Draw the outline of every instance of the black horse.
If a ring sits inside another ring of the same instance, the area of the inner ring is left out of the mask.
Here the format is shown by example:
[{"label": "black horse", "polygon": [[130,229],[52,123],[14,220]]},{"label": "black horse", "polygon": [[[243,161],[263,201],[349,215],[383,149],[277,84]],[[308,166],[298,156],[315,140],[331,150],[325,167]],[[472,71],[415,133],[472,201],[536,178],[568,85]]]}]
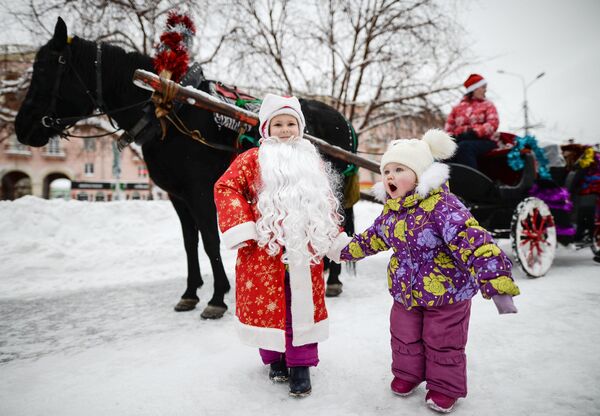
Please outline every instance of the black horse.
[{"label": "black horse", "polygon": [[[143,117],[142,106],[136,104],[148,101],[151,93],[132,85],[133,72],[138,68],[153,71],[152,58],[138,53],[129,53],[120,48],[107,44],[97,44],[77,37],[68,38],[65,22],[59,17],[52,39],[36,53],[31,85],[16,118],[15,126],[18,139],[23,144],[36,147],[45,146],[51,137],[61,133],[67,126],[61,125],[61,121],[92,114],[97,107],[101,107],[127,132]],[[210,260],[214,278],[214,292],[201,316],[205,318],[221,318],[227,308],[223,297],[231,288],[220,257],[220,245],[213,194],[214,183],[225,171],[235,156],[233,152],[208,147],[169,127],[165,139],[156,138],[142,144],[142,150],[152,181],[168,193],[181,223],[188,267],[187,287],[175,310],[192,310],[198,301],[197,291],[203,284],[198,261],[198,232],[200,232],[205,250]],[[322,103],[310,100],[301,100],[302,108],[307,120],[307,132],[346,149],[352,149],[351,127],[337,111]],[[213,113],[182,105],[177,114],[191,130],[198,129],[205,138],[218,145],[232,147],[237,140],[239,134],[217,124]],[[329,272],[328,285],[338,286],[340,268],[337,264],[335,270]],[[344,161],[332,160],[337,170],[345,170],[348,166]],[[208,81],[203,81],[198,88],[208,91]],[[351,209],[346,212],[347,219],[352,219]]]}]

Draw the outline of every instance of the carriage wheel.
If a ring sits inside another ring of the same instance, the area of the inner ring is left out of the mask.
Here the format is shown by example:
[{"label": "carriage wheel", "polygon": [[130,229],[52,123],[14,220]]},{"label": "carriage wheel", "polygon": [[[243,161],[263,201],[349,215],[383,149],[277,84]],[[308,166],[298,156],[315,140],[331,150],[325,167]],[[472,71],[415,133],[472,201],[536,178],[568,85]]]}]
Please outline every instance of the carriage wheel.
[{"label": "carriage wheel", "polygon": [[511,241],[514,254],[521,267],[529,277],[541,277],[548,271],[552,264],[555,255],[556,243],[556,230],[553,217],[547,205],[541,199],[530,197],[519,203],[515,210],[511,223]]}]

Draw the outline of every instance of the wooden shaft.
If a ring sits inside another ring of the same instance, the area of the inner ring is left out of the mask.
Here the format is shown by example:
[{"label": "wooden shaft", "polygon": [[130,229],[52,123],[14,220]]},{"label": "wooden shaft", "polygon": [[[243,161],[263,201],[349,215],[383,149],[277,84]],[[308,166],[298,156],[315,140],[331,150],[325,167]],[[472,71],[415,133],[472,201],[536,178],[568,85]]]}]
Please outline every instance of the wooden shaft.
[{"label": "wooden shaft", "polygon": [[[176,91],[174,99],[205,110],[219,113],[238,120],[251,126],[257,126],[259,122],[258,116],[254,113],[222,101],[205,92],[189,86],[184,87],[170,80],[163,79],[162,82],[172,83]],[[331,156],[345,161],[379,174],[379,164],[338,147],[330,144],[323,140],[307,134],[303,134],[305,138],[310,141],[323,152]],[[152,91],[162,91],[161,78],[155,74],[141,69],[137,69],[134,74],[133,81],[136,86]]]}]

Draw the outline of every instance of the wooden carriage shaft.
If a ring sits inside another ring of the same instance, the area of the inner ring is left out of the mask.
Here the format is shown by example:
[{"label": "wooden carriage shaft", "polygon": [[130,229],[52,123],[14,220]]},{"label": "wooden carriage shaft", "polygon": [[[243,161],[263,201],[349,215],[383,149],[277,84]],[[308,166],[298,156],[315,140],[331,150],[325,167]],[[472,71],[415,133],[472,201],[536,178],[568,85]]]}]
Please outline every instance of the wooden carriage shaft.
[{"label": "wooden carriage shaft", "polygon": [[[252,126],[258,125],[259,121],[258,116],[254,113],[219,100],[209,94],[189,86],[185,87],[178,84],[173,81],[162,79],[156,74],[143,70],[137,69],[134,74],[133,81],[136,86],[152,91],[162,91],[162,86],[161,81],[167,83],[176,90],[175,96],[175,100],[212,112],[216,112],[235,119]],[[322,152],[334,157],[356,165],[376,173],[380,173],[379,164],[370,160],[360,157],[337,146],[332,145],[321,139],[307,134],[304,137],[318,147]]]}]

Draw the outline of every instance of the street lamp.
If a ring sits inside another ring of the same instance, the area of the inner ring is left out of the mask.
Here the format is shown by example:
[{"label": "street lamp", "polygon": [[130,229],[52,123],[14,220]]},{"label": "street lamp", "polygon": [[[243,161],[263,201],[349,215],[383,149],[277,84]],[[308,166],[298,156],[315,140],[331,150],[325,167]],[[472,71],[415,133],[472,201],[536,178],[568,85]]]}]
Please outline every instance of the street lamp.
[{"label": "street lamp", "polygon": [[528,114],[527,89],[536,81],[543,77],[545,75],[545,71],[540,73],[532,80],[528,83],[525,82],[525,78],[521,75],[516,73],[501,70],[496,71],[501,74],[504,74],[518,77],[521,80],[523,88],[523,94],[524,100],[523,98],[524,121],[524,128],[526,137],[529,133],[529,127],[532,127],[529,125]]}]

